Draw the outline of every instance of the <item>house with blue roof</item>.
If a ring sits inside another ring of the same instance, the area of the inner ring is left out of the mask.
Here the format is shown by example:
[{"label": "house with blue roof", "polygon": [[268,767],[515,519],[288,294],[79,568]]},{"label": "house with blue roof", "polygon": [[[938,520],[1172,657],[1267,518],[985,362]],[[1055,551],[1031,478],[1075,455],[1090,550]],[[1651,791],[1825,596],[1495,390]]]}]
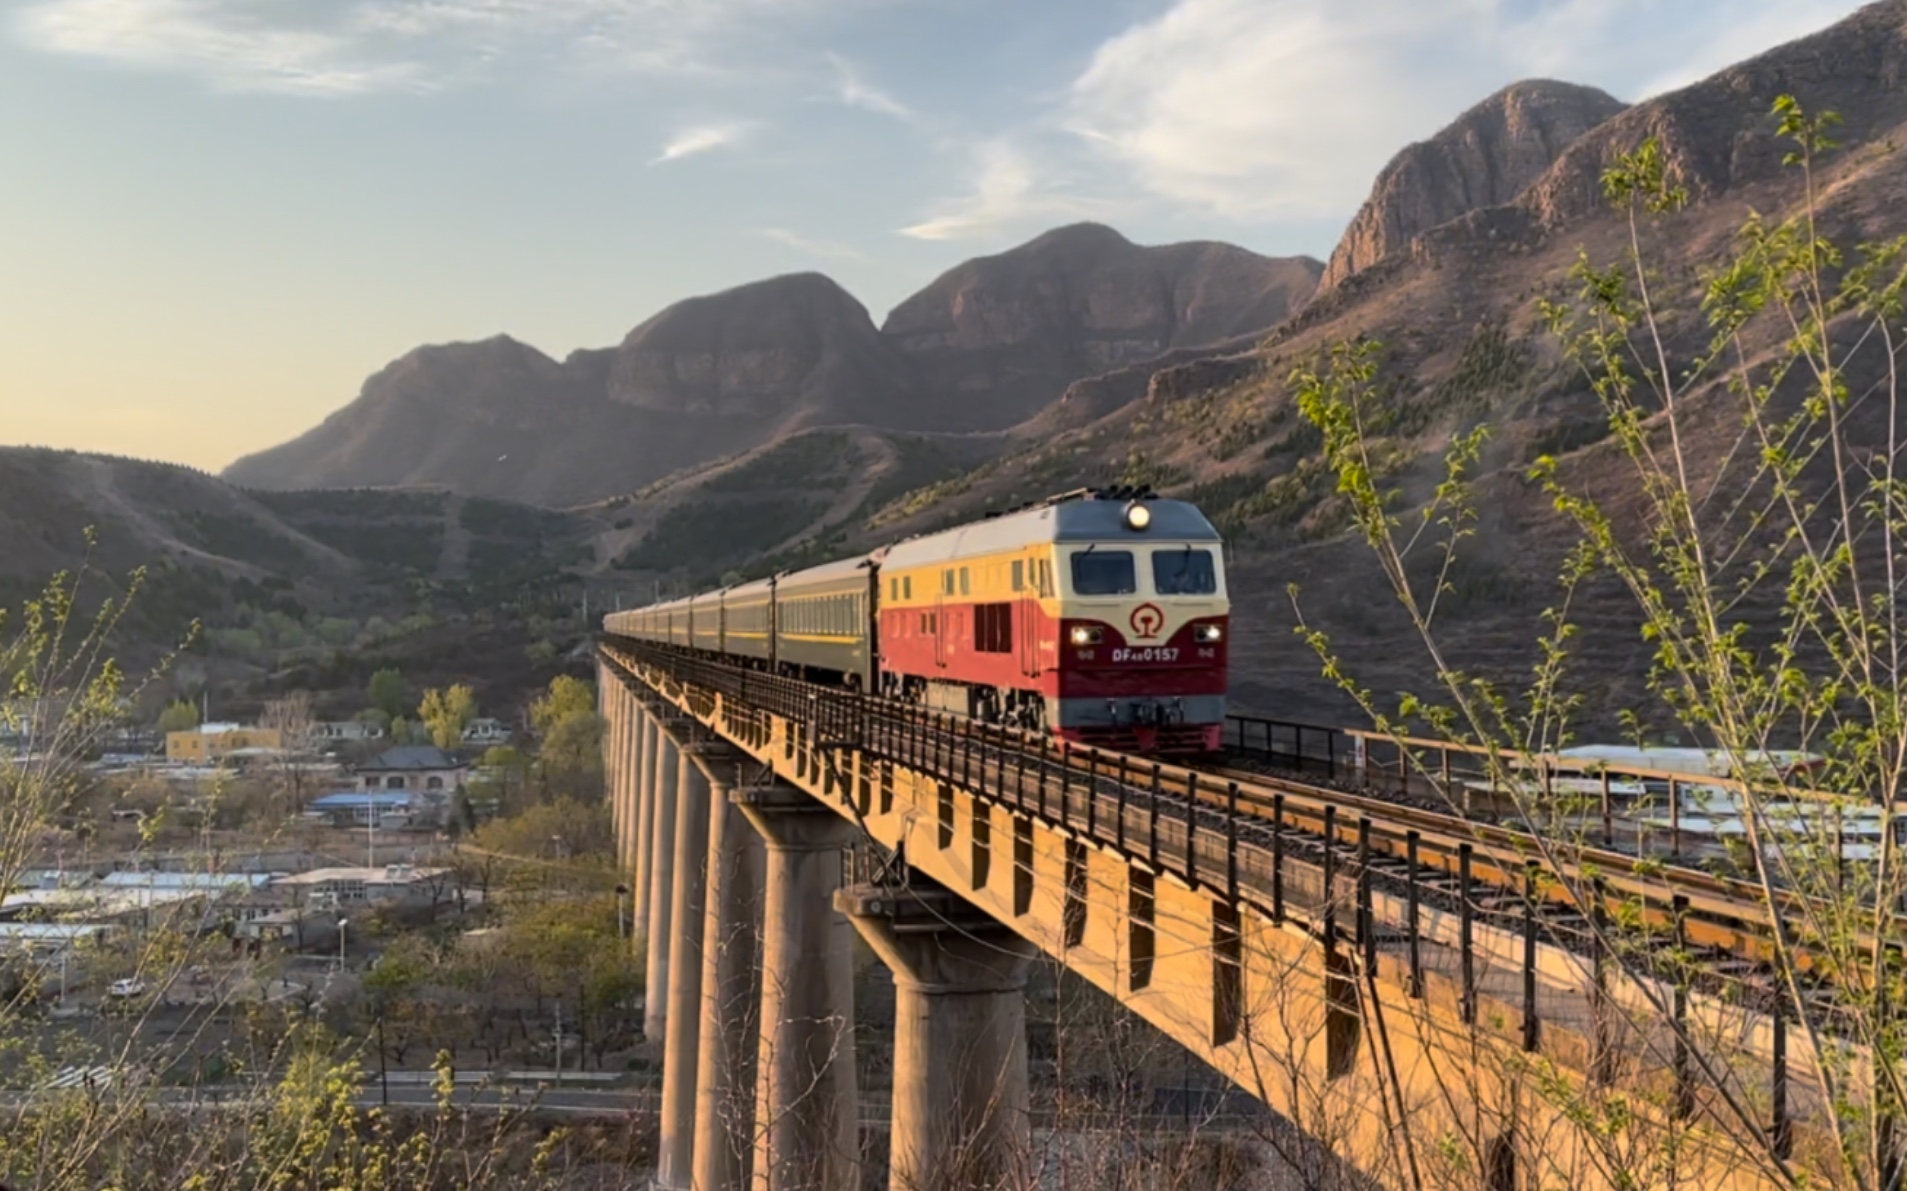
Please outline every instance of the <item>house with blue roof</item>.
[{"label": "house with blue roof", "polygon": [[398,789],[394,790],[352,790],[329,793],[313,800],[305,813],[310,817],[325,820],[342,827],[377,825],[391,827],[409,826],[423,818],[424,799],[421,793]]}]

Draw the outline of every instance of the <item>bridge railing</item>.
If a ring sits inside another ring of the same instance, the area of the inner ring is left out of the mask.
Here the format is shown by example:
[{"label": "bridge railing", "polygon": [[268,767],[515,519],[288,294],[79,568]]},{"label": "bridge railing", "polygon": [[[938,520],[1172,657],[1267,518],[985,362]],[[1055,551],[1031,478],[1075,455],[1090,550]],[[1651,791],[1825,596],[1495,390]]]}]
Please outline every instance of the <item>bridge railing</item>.
[{"label": "bridge railing", "polygon": [[[665,647],[615,642],[617,649],[706,717],[719,694],[727,723],[758,747],[770,743],[765,714],[789,721],[782,757],[829,798],[862,817],[890,810],[895,765],[939,782],[935,820],[938,847],[968,836],[977,864],[1012,865],[1016,901],[1031,897],[1031,872],[1010,858],[1018,839],[976,840],[955,821],[954,790],[982,791],[995,802],[1214,893],[1224,903],[1254,905],[1275,922],[1300,921],[1329,947],[1342,948],[1373,969],[1388,954],[1418,996],[1435,975],[1449,982],[1468,1021],[1486,997],[1520,1024],[1526,1048],[1538,1047],[1544,1021],[1560,1013],[1539,977],[1539,944],[1579,958],[1581,969],[1600,982],[1609,966],[1601,925],[1613,917],[1662,934],[1663,953],[1707,956],[1707,970],[1694,984],[1722,1002],[1763,1007],[1775,1024],[1766,1049],[1774,1103],[1789,1105],[1786,1012],[1769,964],[1774,945],[1771,908],[1756,886],[1347,792],[1251,783],[1061,741],[1053,737],[740,668]],[[1239,716],[1238,746],[1341,773],[1341,737],[1322,729]],[[1241,940],[1235,919],[1214,921],[1214,962],[1237,972]],[[1239,985],[1219,994],[1214,1039],[1239,1029]],[[1819,989],[1819,1025],[1830,1024],[1833,994],[1824,980],[1809,978]],[[1680,1094],[1694,1077],[1680,1059],[1670,1072]],[[1601,1009],[1593,1030],[1606,1039],[1619,1028]],[[856,750],[873,763],[842,768],[838,758]],[[1068,846],[1067,880],[1086,867]],[[1630,1046],[1634,1053],[1669,1053],[1659,1046]]]},{"label": "bridge railing", "polygon": [[1306,723],[1276,720],[1243,713],[1230,713],[1225,722],[1224,744],[1231,753],[1260,760],[1274,767],[1334,780],[1338,778],[1340,760],[1348,755],[1344,744],[1350,739],[1339,729]]}]

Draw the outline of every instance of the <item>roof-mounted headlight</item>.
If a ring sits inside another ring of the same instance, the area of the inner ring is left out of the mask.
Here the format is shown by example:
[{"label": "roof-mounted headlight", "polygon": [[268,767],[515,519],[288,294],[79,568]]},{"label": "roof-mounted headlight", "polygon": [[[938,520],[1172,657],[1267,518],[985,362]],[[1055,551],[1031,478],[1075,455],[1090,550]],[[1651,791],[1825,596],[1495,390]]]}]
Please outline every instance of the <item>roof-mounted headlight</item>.
[{"label": "roof-mounted headlight", "polygon": [[1152,517],[1149,507],[1141,502],[1135,501],[1128,504],[1124,512],[1124,523],[1130,529],[1136,531],[1144,531],[1149,527]]}]

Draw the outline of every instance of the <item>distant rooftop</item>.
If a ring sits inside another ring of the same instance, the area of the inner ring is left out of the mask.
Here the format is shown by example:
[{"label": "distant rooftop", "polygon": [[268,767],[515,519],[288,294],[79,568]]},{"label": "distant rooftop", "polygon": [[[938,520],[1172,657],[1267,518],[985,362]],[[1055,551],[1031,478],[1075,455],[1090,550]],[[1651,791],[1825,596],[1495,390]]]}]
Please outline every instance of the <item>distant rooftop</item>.
[{"label": "distant rooftop", "polygon": [[314,869],[306,872],[280,878],[274,883],[281,886],[317,885],[329,882],[360,881],[369,884],[382,884],[405,883],[429,879],[447,874],[450,870],[446,868],[420,868],[408,865],[390,865],[378,867],[339,867]]},{"label": "distant rooftop", "polygon": [[159,872],[143,872],[121,871],[106,874],[100,881],[101,885],[116,888],[191,889],[245,886],[253,888],[261,887],[269,883],[273,874],[259,873]]},{"label": "distant rooftop", "polygon": [[369,763],[359,767],[362,772],[438,770],[464,768],[463,764],[443,750],[431,745],[412,745],[392,748],[384,751]]}]

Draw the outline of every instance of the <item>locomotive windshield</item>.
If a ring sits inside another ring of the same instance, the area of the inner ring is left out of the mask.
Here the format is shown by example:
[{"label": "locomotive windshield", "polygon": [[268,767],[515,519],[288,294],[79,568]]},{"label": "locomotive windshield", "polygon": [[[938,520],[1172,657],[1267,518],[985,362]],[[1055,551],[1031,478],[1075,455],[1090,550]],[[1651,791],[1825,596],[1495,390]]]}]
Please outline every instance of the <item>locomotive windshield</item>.
[{"label": "locomotive windshield", "polygon": [[1152,555],[1154,590],[1159,595],[1209,595],[1217,593],[1217,578],[1213,555],[1209,550],[1186,548],[1180,549],[1161,549]]},{"label": "locomotive windshield", "polygon": [[1120,595],[1135,593],[1137,589],[1136,572],[1134,557],[1130,551],[1107,551],[1087,550],[1073,555],[1071,559],[1071,577],[1074,594],[1085,596]]}]

